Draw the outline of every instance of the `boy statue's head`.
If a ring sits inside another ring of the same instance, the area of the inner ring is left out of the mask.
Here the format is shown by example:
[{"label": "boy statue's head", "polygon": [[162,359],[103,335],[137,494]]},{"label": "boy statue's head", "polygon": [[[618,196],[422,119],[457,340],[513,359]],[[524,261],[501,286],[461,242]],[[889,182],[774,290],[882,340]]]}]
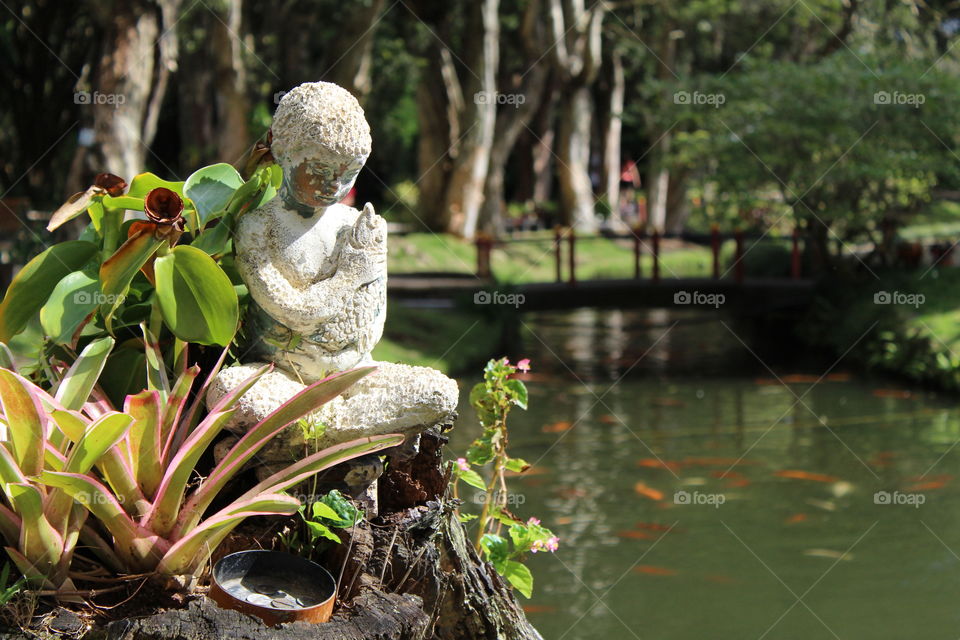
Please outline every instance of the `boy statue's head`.
[{"label": "boy statue's head", "polygon": [[303,83],[285,94],[279,104],[273,119],[271,152],[284,171],[284,197],[308,208],[324,207],[337,203],[347,195],[371,151],[370,129],[358,101],[349,92],[335,84],[325,82]]}]

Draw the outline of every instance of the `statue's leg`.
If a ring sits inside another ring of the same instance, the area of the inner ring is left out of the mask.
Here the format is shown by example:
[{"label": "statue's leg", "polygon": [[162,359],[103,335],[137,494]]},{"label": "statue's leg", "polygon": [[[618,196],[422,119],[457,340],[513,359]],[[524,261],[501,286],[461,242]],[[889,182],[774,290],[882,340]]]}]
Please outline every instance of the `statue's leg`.
[{"label": "statue's leg", "polygon": [[407,436],[407,440],[415,445],[416,436],[431,427],[451,422],[455,416],[459,393],[457,383],[434,369],[392,363],[374,362],[378,369],[349,388],[336,402],[324,407],[318,413],[327,426],[323,445],[335,444],[364,436],[397,433]]}]

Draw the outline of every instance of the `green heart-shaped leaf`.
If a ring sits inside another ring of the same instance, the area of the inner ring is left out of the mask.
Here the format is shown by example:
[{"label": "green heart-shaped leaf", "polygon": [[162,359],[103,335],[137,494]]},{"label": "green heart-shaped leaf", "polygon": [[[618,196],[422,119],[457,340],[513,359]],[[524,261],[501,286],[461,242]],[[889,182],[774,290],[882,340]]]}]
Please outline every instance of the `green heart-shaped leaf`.
[{"label": "green heart-shaped leaf", "polygon": [[237,329],[239,317],[239,306],[236,293],[228,277],[212,258],[199,249],[189,246],[179,246],[155,261],[156,291],[164,321],[176,337],[186,342],[225,346],[230,343]]}]

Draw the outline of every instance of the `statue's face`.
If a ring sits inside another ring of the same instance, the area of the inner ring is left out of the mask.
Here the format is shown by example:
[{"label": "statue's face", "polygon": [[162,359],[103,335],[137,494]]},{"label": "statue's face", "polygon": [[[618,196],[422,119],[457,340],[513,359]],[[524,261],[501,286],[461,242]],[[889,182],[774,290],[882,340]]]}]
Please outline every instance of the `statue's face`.
[{"label": "statue's face", "polygon": [[308,159],[300,163],[285,175],[290,193],[299,202],[312,208],[329,206],[342,200],[348,194],[365,162],[366,157],[350,157],[331,154],[322,159]]}]

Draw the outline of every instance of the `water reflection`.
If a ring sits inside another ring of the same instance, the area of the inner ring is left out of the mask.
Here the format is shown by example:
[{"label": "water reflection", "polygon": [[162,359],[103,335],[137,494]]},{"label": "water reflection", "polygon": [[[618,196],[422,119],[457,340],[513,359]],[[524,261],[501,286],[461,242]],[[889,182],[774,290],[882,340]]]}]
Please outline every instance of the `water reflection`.
[{"label": "water reflection", "polygon": [[[513,414],[511,442],[513,453],[535,463],[533,472],[513,482],[525,502],[516,509],[523,515],[538,515],[562,537],[561,553],[531,558],[537,582],[530,615],[547,639],[641,638],[955,638],[960,636],[960,609],[954,603],[960,584],[960,492],[954,478],[960,447],[960,416],[950,399],[915,390],[908,393],[891,383],[859,381],[835,371],[820,380],[830,362],[811,367],[770,363],[780,383],[737,338],[743,329],[731,319],[696,313],[603,311],[584,309],[573,312],[524,316],[524,346],[517,354],[533,358],[530,411]],[[466,404],[452,446],[464,449],[478,428]],[[876,493],[923,496],[923,505],[877,503]],[[682,495],[709,503],[677,503]]]}]

